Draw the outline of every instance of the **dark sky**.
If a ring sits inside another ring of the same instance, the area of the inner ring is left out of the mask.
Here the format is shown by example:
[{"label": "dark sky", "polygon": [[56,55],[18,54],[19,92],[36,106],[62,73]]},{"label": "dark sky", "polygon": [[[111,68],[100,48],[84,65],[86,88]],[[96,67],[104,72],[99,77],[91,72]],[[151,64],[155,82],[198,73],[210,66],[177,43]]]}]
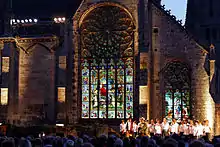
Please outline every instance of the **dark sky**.
[{"label": "dark sky", "polygon": [[15,16],[19,16],[23,17],[27,16],[28,17],[34,16],[32,17],[50,17],[58,15],[64,15],[73,16],[76,10],[79,6],[81,2],[81,0],[13,0],[13,9]]}]

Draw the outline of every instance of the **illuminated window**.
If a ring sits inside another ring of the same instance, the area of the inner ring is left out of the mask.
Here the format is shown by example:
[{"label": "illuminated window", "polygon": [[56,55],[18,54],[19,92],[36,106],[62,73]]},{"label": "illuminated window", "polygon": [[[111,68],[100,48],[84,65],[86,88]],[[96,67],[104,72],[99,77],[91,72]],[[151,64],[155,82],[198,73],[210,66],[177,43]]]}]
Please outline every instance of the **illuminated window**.
[{"label": "illuminated window", "polygon": [[9,68],[10,64],[9,65],[10,59],[9,57],[2,57],[2,72],[5,73],[9,72]]},{"label": "illuminated window", "polygon": [[8,103],[8,88],[1,88],[1,100],[0,98],[1,102],[0,100],[1,104],[2,105],[7,105]]},{"label": "illuminated window", "polygon": [[133,38],[133,30],[134,28],[132,20],[127,12],[118,7],[112,6],[101,6],[91,11],[85,18],[81,26],[81,39],[82,43],[81,54],[82,95],[82,118],[89,118],[93,119],[100,118],[114,119],[113,118],[123,119],[133,115],[133,105],[134,83],[133,79],[134,71],[134,61]]},{"label": "illuminated window", "polygon": [[189,70],[186,65],[180,62],[171,62],[167,67],[165,71],[165,78],[164,76],[165,84],[165,89],[166,87],[165,96],[165,114],[167,118],[171,120],[173,118],[180,120],[189,118],[190,114],[190,81]]},{"label": "illuminated window", "polygon": [[66,96],[65,97],[66,92],[66,88],[64,87],[58,87],[58,102],[63,103],[65,102]]}]

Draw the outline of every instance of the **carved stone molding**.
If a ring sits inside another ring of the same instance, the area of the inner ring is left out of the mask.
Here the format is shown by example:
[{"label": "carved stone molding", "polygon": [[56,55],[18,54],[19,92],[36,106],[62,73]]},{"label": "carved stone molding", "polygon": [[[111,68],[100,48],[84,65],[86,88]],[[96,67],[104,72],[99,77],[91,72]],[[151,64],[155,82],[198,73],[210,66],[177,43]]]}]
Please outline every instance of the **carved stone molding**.
[{"label": "carved stone molding", "polygon": [[26,53],[30,53],[32,48],[36,45],[39,45],[43,47],[48,50],[48,51],[52,53],[53,52],[54,52],[56,48],[59,44],[59,41],[57,37],[55,36],[51,36],[53,37],[47,37],[31,38],[17,38],[15,39],[17,47],[24,51]]},{"label": "carved stone molding", "polygon": [[38,44],[44,47],[49,51],[51,52],[55,51],[55,50],[59,43],[59,39],[55,36],[51,36],[49,37],[43,37],[29,38],[25,38],[15,37],[17,38],[10,37],[6,37],[0,38],[0,49],[3,49],[5,43],[9,43],[16,42],[17,47],[21,49],[27,53],[28,53],[28,50],[34,46]]},{"label": "carved stone molding", "polygon": [[7,43],[15,42],[15,39],[11,37],[2,37],[4,38],[0,38],[0,49],[1,51],[4,47],[4,44]]}]

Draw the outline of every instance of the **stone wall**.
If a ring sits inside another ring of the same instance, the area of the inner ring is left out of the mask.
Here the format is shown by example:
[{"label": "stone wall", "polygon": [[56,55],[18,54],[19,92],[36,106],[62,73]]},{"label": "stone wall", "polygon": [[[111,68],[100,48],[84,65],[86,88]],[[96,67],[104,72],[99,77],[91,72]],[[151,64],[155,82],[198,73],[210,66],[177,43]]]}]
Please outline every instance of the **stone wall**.
[{"label": "stone wall", "polygon": [[[154,64],[154,68],[156,72],[153,73],[153,77],[160,80],[162,82],[163,76],[159,77],[160,71],[165,67],[167,63],[171,62],[174,60],[178,60],[188,64],[191,70],[191,102],[193,118],[201,120],[208,119],[212,127],[214,127],[214,114],[215,110],[214,103],[209,93],[209,78],[204,68],[204,65],[207,52],[192,39],[192,38],[179,23],[162,9],[156,6],[152,5],[152,15],[153,13],[152,26],[154,28],[158,28],[158,36],[157,41],[153,41],[153,46],[152,50],[155,52],[153,58],[161,59],[158,64]],[[160,95],[155,95],[150,98],[153,100],[157,100],[161,101],[164,99],[163,92],[163,83],[160,82],[160,87],[153,86],[152,93],[160,93]],[[161,108],[161,103],[157,101],[157,106],[153,107],[153,111],[158,110],[157,108]],[[152,113],[152,117],[161,117],[160,114],[156,114]],[[159,49],[156,47],[159,46]]]},{"label": "stone wall", "polygon": [[30,123],[34,124],[39,123],[50,123],[54,122],[55,118],[55,70],[55,51],[53,50],[57,44],[57,38],[47,37],[49,38],[37,38],[39,39],[31,38],[22,38],[17,41],[17,46],[20,50],[19,57],[19,88],[18,92],[19,100],[19,109],[18,111],[21,119],[19,120],[20,125],[27,125]]}]

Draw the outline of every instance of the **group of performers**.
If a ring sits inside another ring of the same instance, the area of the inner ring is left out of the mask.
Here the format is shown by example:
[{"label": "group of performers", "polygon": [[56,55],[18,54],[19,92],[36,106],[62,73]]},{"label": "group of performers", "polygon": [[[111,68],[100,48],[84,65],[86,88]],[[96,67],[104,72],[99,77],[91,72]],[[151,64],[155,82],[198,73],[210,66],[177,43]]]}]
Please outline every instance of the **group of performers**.
[{"label": "group of performers", "polygon": [[204,122],[189,120],[184,120],[178,123],[176,119],[171,120],[173,121],[172,122],[168,122],[166,118],[163,119],[162,124],[158,118],[155,122],[152,118],[150,121],[146,120],[143,117],[139,119],[139,123],[138,123],[130,118],[125,123],[123,119],[120,125],[120,132],[122,136],[132,136],[136,137],[137,135],[144,136],[150,136],[150,137],[154,136],[165,137],[176,134],[180,136],[183,136],[187,138],[191,139],[195,138],[196,139],[203,137],[210,138],[211,128],[209,125],[209,121],[207,120],[202,121]]}]

